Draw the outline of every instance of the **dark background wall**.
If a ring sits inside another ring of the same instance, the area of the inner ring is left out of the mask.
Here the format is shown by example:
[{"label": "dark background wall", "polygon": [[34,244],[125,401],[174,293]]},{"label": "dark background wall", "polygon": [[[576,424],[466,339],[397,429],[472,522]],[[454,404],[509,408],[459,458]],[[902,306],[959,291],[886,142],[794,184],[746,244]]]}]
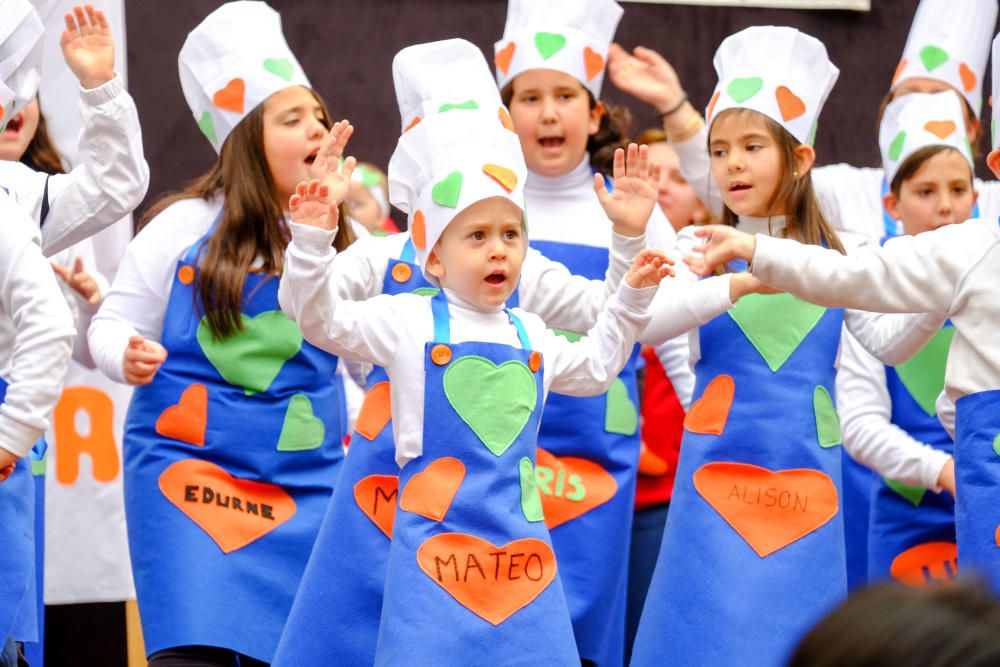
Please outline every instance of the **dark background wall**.
[{"label": "dark background wall", "polygon": [[[822,40],[841,74],[822,115],[816,146],[820,163],[847,162],[860,166],[877,165],[876,114],[904,45],[917,0],[873,0],[870,13],[706,7],[623,2],[625,12],[615,38],[627,48],[640,44],[659,50],[671,61],[695,104],[703,108],[715,85],[715,74],[711,62],[715,49],[724,37],[751,25],[790,25]],[[391,77],[391,60],[398,50],[411,44],[461,36],[480,46],[492,63],[493,44],[502,34],[506,10],[506,0],[271,0],[271,5],[282,14],[285,35],[316,89],[324,96],[336,118],[350,118],[357,128],[348,150],[359,158],[385,166],[400,130]],[[128,0],[126,7],[129,86],[138,106],[153,180],[143,209],[160,195],[205,171],[214,159],[214,151],[199,132],[182,96],[175,60],[188,31],[221,2],[217,0]],[[631,107],[636,117],[636,130],[658,123],[651,109],[620,93],[606,79],[603,99]],[[991,116],[988,104],[983,107],[987,125]],[[988,96],[990,77],[986,73],[984,92]],[[988,150],[988,136],[983,136],[982,151]]]}]

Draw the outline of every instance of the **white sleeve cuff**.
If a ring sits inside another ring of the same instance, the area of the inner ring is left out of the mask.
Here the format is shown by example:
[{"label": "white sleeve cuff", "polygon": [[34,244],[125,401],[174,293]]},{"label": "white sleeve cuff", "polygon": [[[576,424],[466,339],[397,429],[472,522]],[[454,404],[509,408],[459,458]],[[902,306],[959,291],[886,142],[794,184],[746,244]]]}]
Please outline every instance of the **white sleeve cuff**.
[{"label": "white sleeve cuff", "polygon": [[0,413],[0,447],[14,454],[20,458],[27,456],[38,439],[42,437],[44,431],[28,426],[13,419],[4,414]]},{"label": "white sleeve cuff", "polygon": [[333,251],[333,243],[336,236],[337,230],[327,230],[317,227],[290,222],[289,226],[292,234],[292,242],[301,254],[323,257]]},{"label": "white sleeve cuff", "polygon": [[125,91],[121,76],[116,73],[115,77],[96,88],[90,89],[86,89],[78,85],[80,93],[80,99],[85,105],[94,107],[99,106],[104,103],[110,101]]}]

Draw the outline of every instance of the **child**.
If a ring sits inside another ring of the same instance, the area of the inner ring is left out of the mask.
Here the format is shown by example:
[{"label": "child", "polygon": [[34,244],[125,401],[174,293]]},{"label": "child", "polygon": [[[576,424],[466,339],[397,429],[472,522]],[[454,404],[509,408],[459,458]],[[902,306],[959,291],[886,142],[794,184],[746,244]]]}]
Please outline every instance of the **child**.
[{"label": "child", "polygon": [[[542,404],[548,389],[590,394],[608,388],[647,319],[643,312],[660,278],[670,272],[657,252],[642,253],[588,338],[574,346],[547,330],[537,317],[503,307],[517,284],[525,249],[522,192],[525,172],[517,140],[488,113],[426,116],[402,136],[389,166],[391,198],[411,215],[414,245],[425,276],[442,287],[433,297],[413,295],[380,296],[362,303],[341,300],[325,274],[335,255],[328,245],[338,221],[334,202],[342,196],[354,160],[348,158],[337,189],[302,184],[292,203],[293,235],[280,292],[282,306],[299,321],[306,335],[327,349],[386,367],[389,379],[397,460],[402,467],[375,664],[432,664],[443,659],[456,662],[580,664],[543,516],[535,475],[534,437]],[[633,152],[626,166],[623,152],[616,157],[617,189],[600,197],[611,218],[641,225],[654,207],[655,191],[642,177],[648,165]],[[452,565],[469,573],[450,575]]]},{"label": "child", "polygon": [[396,233],[400,231],[391,218],[386,175],[374,165],[369,163],[359,163],[353,173],[353,178],[348,198],[345,203],[351,219],[374,235],[383,235]]},{"label": "child", "polygon": [[[336,377],[337,359],[302,341],[300,330],[278,309],[277,288],[287,236],[284,206],[297,183],[310,175],[330,123],[325,105],[310,85],[283,37],[278,14],[262,2],[232,2],[217,9],[190,33],[178,57],[182,89],[198,125],[220,155],[213,168],[182,192],[155,205],[149,222],[129,246],[110,292],[90,328],[89,342],[96,364],[110,378],[138,385],[126,419],[124,445],[127,528],[145,643],[152,664],[231,664],[237,655],[242,665],[270,662],[342,461],[343,405]],[[334,241],[345,248],[352,235],[345,227]]]},{"label": "child", "polygon": [[[275,665],[296,665],[308,662],[336,664],[371,664],[375,657],[399,468],[396,462],[388,376],[383,368],[375,367],[367,378],[368,393],[341,476],[334,493],[275,657]],[[393,75],[403,131],[439,114],[455,120],[485,114],[498,126],[509,117],[481,51],[466,40],[454,39],[406,47],[393,59]],[[604,282],[571,275],[565,267],[528,248],[519,282],[508,302],[545,318],[550,325],[579,331],[591,328],[611,292],[616,290],[635,254],[643,247],[645,220],[631,226],[619,220],[605,222],[612,228],[610,260]],[[364,237],[336,256],[324,276],[341,298],[359,301],[383,294],[410,293],[429,295],[438,290],[417,265],[414,240],[408,233],[386,237]],[[339,177],[338,160],[330,159],[331,177]],[[397,205],[409,207],[404,193]],[[411,216],[411,230],[417,221]]]},{"label": "child", "polygon": [[[633,664],[732,664],[750,655],[758,665],[780,664],[806,629],[846,594],[844,535],[840,507],[840,431],[833,403],[835,368],[844,325],[882,356],[922,344],[937,325],[900,319],[885,321],[858,312],[820,309],[785,295],[742,297],[733,309],[701,326],[691,343],[696,375],[695,400],[687,416],[672,501],[660,553],[633,650]],[[839,249],[843,247],[819,211],[809,175],[816,154],[806,142],[838,73],[819,41],[790,28],[758,26],[727,37],[714,57],[719,79],[709,112],[712,169],[727,205],[722,218],[725,223]],[[725,631],[705,633],[711,626]]]}]

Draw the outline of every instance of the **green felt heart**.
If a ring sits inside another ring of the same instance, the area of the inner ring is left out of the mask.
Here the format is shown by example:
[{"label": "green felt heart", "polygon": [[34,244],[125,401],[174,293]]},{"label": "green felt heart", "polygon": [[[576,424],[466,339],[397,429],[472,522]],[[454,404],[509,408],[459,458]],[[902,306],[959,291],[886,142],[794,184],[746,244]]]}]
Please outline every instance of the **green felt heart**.
[{"label": "green felt heart", "polygon": [[907,134],[905,131],[900,131],[895,136],[889,145],[888,156],[894,161],[900,159],[905,142]]},{"label": "green felt heart", "polygon": [[994,451],[999,457],[1000,455],[1000,435],[997,435],[995,439],[994,438],[993,447]]},{"label": "green felt heart", "polygon": [[435,296],[440,292],[440,288],[426,287],[420,287],[413,290],[412,293],[421,296]]},{"label": "green felt heart", "polygon": [[36,459],[33,455],[29,457],[32,476],[37,477],[44,477],[46,473],[48,454],[49,452],[47,447],[44,454],[41,459]]},{"label": "green felt heart", "polygon": [[563,48],[565,47],[567,41],[565,36],[557,33],[537,32],[534,39],[536,48],[544,59],[548,59]]},{"label": "green felt heart", "polygon": [[287,59],[283,58],[276,59],[271,58],[263,60],[263,66],[265,70],[287,81],[291,80],[294,74],[294,64]]},{"label": "green felt heart", "polygon": [[537,393],[534,375],[524,363],[511,360],[497,366],[491,361],[482,357],[469,355],[462,357],[450,364],[444,375],[443,386],[447,399],[458,415],[473,431],[492,453],[501,456],[520,434],[536,406]]},{"label": "green felt heart", "polygon": [[202,318],[197,331],[197,340],[207,358],[226,381],[233,385],[243,387],[248,395],[266,391],[280,371],[285,362],[297,354],[301,348],[303,340],[299,326],[279,311],[264,311],[252,319],[241,313],[242,331],[222,340],[214,340],[206,318]]},{"label": "green felt heart", "polygon": [[738,103],[741,103],[757,94],[763,88],[763,81],[760,77],[734,78],[728,85],[726,89],[727,94]]},{"label": "green felt heart", "polygon": [[638,423],[638,415],[635,405],[629,396],[627,388],[620,379],[616,379],[606,394],[605,431],[630,436],[636,432]]},{"label": "green felt heart", "polygon": [[439,113],[443,113],[451,110],[476,109],[480,108],[474,100],[469,100],[458,104],[448,103],[442,104],[439,108]]},{"label": "green felt heart", "polygon": [[205,110],[197,122],[199,128],[209,141],[214,144],[217,140],[217,135],[214,126],[213,118],[210,112]]},{"label": "green felt heart", "polygon": [[888,487],[915,506],[919,506],[926,491],[925,487],[907,485],[884,477],[883,480]]},{"label": "green felt heart", "polygon": [[565,338],[571,342],[576,342],[583,338],[585,334],[570,331],[553,327],[550,329],[557,335],[561,336]]},{"label": "green felt heart", "polygon": [[439,205],[447,207],[456,208],[460,196],[463,180],[462,172],[454,171],[442,180],[435,184],[432,189],[432,200]]},{"label": "green felt heart", "polygon": [[541,497],[537,487],[537,481],[534,467],[529,457],[524,457],[520,460],[519,467],[521,498],[521,509],[526,519],[530,522],[538,522],[544,519]]},{"label": "green felt heart", "polygon": [[839,417],[835,409],[831,398],[825,387],[817,386],[814,391],[813,404],[818,441],[821,447],[827,448],[843,444]]},{"label": "green felt heart", "polygon": [[774,373],[778,371],[822,317],[826,309],[806,302],[790,294],[783,293],[772,295],[752,294],[742,297],[728,313]]},{"label": "green felt heart", "polygon": [[949,57],[948,53],[942,48],[933,45],[929,45],[922,48],[918,54],[927,71],[931,71],[947,61]]},{"label": "green felt heart", "polygon": [[360,174],[362,186],[371,187],[378,185],[381,181],[381,177],[369,168],[363,165],[357,165],[355,170]]},{"label": "green felt heart", "polygon": [[296,394],[290,399],[285,415],[277,446],[277,451],[304,451],[318,448],[322,445],[325,435],[325,427],[322,421],[315,417],[311,403],[308,397],[303,394]]},{"label": "green felt heart", "polygon": [[944,387],[946,361],[955,330],[951,325],[940,329],[929,342],[916,354],[906,362],[895,367],[896,372],[907,391],[926,413],[930,417],[936,416],[935,402]]}]

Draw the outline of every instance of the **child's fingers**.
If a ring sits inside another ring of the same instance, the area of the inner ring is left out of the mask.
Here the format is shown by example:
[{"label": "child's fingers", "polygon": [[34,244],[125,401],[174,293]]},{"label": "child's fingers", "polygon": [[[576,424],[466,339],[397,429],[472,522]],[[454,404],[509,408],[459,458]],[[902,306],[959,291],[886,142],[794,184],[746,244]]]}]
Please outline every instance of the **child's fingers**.
[{"label": "child's fingers", "polygon": [[605,181],[603,177],[600,173],[594,173],[594,189],[602,206],[609,195]]},{"label": "child's fingers", "polygon": [[619,148],[615,150],[613,161],[612,175],[615,180],[624,177],[626,170],[625,150]]},{"label": "child's fingers", "polygon": [[658,188],[662,177],[663,167],[659,162],[654,162],[651,166],[648,183],[653,187]]},{"label": "child's fingers", "polygon": [[139,349],[144,344],[145,340],[143,336],[139,335],[133,335],[129,337],[128,346],[129,349]]},{"label": "child's fingers", "polygon": [[350,179],[357,164],[356,158],[352,156],[348,156],[345,160],[341,168],[343,176],[347,179]]},{"label": "child's fingers", "polygon": [[84,273],[84,263],[82,257],[78,256],[74,259],[73,272],[75,274]]},{"label": "child's fingers", "polygon": [[308,183],[307,181],[303,181],[298,183],[296,187],[295,194],[297,194],[300,198],[305,196]]},{"label": "child's fingers", "polygon": [[639,161],[636,173],[640,178],[647,176],[650,171],[648,146],[644,144],[638,146],[638,159]]},{"label": "child's fingers", "polygon": [[54,262],[50,262],[53,270],[60,278],[67,282],[69,282],[71,278],[72,274],[71,270],[67,267],[61,265]]},{"label": "child's fingers", "polygon": [[16,464],[17,463],[12,463],[0,469],[0,483],[5,481],[13,474]]},{"label": "child's fingers", "polygon": [[625,167],[625,173],[626,177],[633,177],[637,175],[638,149],[638,144],[630,143],[627,148]]},{"label": "child's fingers", "polygon": [[289,202],[290,212],[295,213],[298,209],[302,202],[302,196],[297,193],[290,196]]},{"label": "child's fingers", "polygon": [[75,33],[77,29],[73,14],[72,12],[67,12],[64,17],[65,23],[65,30],[71,33]]},{"label": "child's fingers", "polygon": [[102,10],[98,9],[95,11],[95,15],[97,22],[98,26],[102,32],[110,32],[110,26],[105,14]]},{"label": "child's fingers", "polygon": [[87,20],[84,8],[80,6],[75,6],[73,9],[80,33],[83,35],[87,35],[91,34],[92,30],[88,21]]}]

